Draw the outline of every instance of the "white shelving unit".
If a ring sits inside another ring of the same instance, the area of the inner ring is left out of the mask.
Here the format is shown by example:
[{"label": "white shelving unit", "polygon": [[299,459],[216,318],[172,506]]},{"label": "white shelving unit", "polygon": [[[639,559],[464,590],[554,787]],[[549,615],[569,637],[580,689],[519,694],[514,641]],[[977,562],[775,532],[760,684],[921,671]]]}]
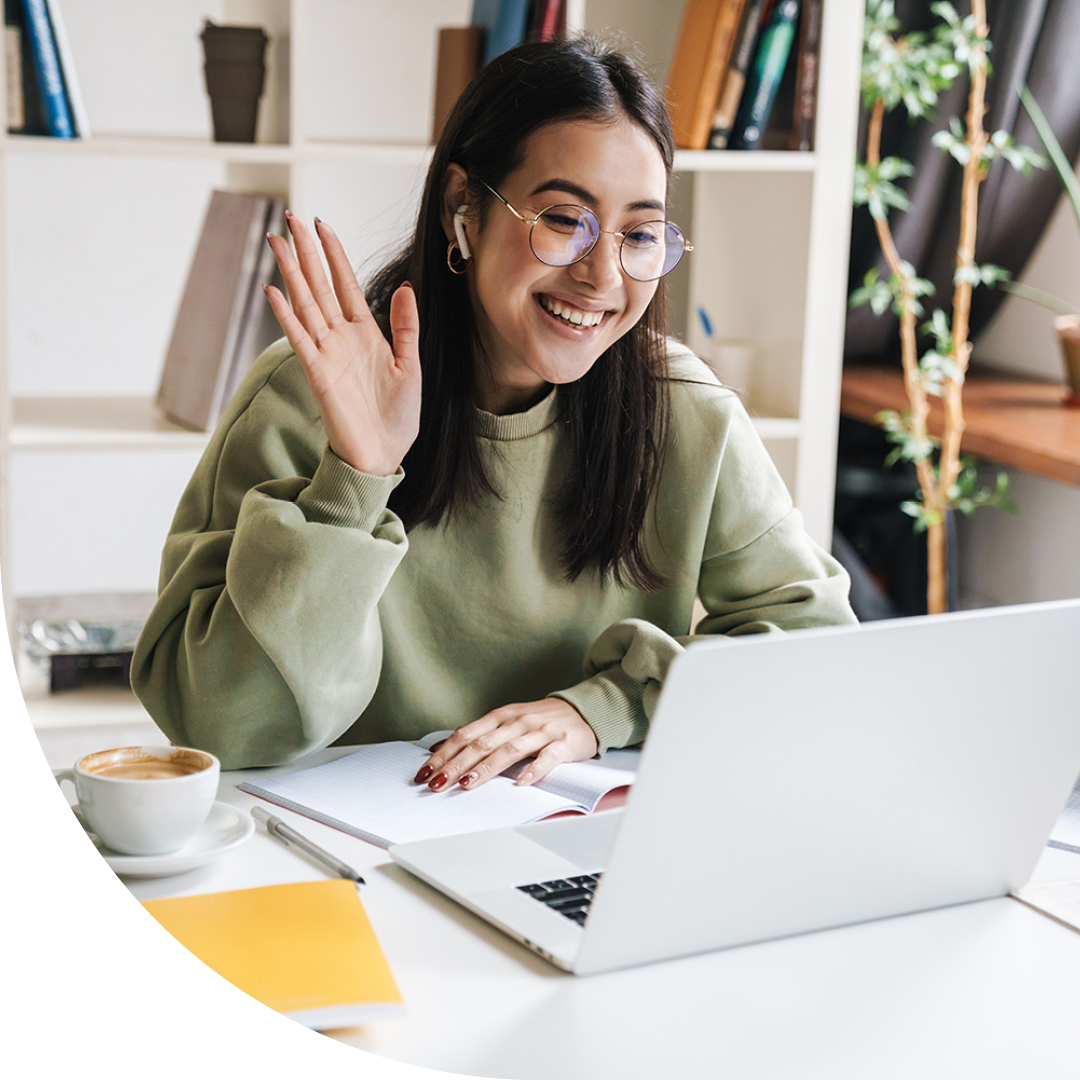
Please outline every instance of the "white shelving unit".
[{"label": "white shelving unit", "polygon": [[[6,256],[0,267],[0,571],[10,634],[19,597],[47,594],[153,591],[161,546],[179,495],[207,439],[165,422],[152,403],[177,305],[211,188],[260,189],[282,195],[295,212],[332,221],[363,276],[406,233],[428,163],[436,27],[467,23],[472,0],[170,0],[149,6],[137,0],[62,0],[67,28],[93,131],[89,141],[0,136],[0,203]],[[829,544],[863,0],[825,0],[815,152],[678,152],[672,215],[687,230],[696,250],[668,282],[672,329],[694,344],[697,305],[706,307],[721,337],[749,341],[755,349],[754,384],[747,403],[815,538]],[[213,143],[198,35],[204,20],[262,25],[270,36],[267,83],[255,145]],[[568,25],[599,33],[620,32],[662,82],[673,49],[685,0],[568,0]],[[54,701],[38,709],[41,723],[60,724],[64,710]]]}]

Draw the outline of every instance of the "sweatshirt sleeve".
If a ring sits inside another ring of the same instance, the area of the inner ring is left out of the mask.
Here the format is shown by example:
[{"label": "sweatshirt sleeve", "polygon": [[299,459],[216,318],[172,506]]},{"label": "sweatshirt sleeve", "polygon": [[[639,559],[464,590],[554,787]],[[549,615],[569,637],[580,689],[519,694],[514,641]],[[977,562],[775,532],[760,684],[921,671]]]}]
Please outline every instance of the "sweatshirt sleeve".
[{"label": "sweatshirt sleeve", "polygon": [[[856,622],[848,600],[849,580],[841,565],[810,538],[784,484],[744,409],[728,391],[717,391],[727,399],[706,414],[712,429],[711,454],[701,453],[710,443],[705,430],[683,430],[670,457],[671,478],[659,496],[661,517],[672,528],[688,530],[679,540],[687,554],[699,552],[696,591],[706,613],[691,634],[670,633],[643,619],[627,619],[608,628],[593,644],[585,659],[583,682],[554,694],[572,704],[595,729],[602,754],[607,748],[636,745],[644,740],[668,666],[690,641],[706,635],[781,634],[794,629]],[[677,443],[697,448],[690,461],[684,458]],[[702,521],[703,542],[692,539]],[[664,547],[678,546],[670,535]]]},{"label": "sweatshirt sleeve", "polygon": [[372,477],[352,469],[327,447],[317,408],[291,350],[281,342],[264,353],[227,410],[181,500],[163,551],[158,599],[137,644],[132,663],[132,686],[152,717],[173,742],[215,752],[226,769],[282,763],[330,743],[358,719],[377,687],[383,657],[377,604],[408,546],[404,528],[386,502],[401,477]]}]

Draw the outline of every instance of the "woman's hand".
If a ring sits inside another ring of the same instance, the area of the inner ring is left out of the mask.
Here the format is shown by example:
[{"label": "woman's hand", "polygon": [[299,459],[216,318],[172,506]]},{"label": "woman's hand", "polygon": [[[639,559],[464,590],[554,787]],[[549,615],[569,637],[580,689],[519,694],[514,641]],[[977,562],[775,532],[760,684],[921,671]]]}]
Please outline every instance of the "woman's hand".
[{"label": "woman's hand", "polygon": [[356,470],[381,477],[395,473],[419,431],[421,376],[418,352],[419,317],[413,288],[403,285],[392,297],[389,314],[394,347],[389,344],[373,318],[340,242],[330,227],[316,218],[315,225],[330,271],[333,287],[327,282],[314,235],[297,216],[286,215],[296,248],[295,257],[285,237],[267,235],[292,303],[276,287],[265,287],[266,296],[303,369],[319,407],[331,450]]},{"label": "woman's hand", "polygon": [[535,757],[517,777],[517,784],[534,784],[558,764],[592,758],[598,750],[598,741],[592,729],[573,706],[559,698],[546,698],[541,700],[504,706],[462,727],[440,744],[414,778],[416,783],[425,783],[436,792],[457,783],[470,791],[519,762]]}]

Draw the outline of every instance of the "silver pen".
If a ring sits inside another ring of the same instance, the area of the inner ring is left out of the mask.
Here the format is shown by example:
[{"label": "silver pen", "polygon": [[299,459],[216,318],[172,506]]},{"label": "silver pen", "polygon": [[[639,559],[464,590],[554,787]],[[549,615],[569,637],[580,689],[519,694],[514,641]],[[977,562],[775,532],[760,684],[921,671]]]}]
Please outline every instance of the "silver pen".
[{"label": "silver pen", "polygon": [[261,807],[257,807],[251,809],[252,816],[258,821],[264,824],[268,833],[287,846],[294,846],[304,852],[327,868],[337,876],[352,880],[360,884],[365,884],[364,878],[355,870],[331,854]]}]

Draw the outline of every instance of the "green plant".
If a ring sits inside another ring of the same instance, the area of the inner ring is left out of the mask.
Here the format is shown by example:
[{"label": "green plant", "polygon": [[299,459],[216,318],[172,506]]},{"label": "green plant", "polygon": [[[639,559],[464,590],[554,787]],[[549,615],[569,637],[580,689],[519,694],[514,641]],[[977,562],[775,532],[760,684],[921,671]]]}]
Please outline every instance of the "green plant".
[{"label": "green plant", "polygon": [[[1010,277],[1008,270],[989,264],[976,265],[974,255],[978,218],[978,187],[997,157],[1026,174],[1042,160],[1032,150],[1017,146],[1007,131],[988,133],[983,126],[990,45],[984,0],[973,0],[970,14],[962,18],[950,2],[931,3],[931,11],[940,20],[931,31],[900,34],[893,0],[868,0],[861,82],[862,100],[869,114],[866,159],[856,165],[854,203],[868,207],[889,272],[888,279],[871,270],[850,299],[851,307],[868,304],[876,315],[892,309],[900,320],[901,361],[909,407],[904,413],[884,412],[877,417],[893,447],[888,461],[905,460],[914,464],[920,490],[918,498],[902,505],[927,535],[928,570],[927,609],[934,614],[947,608],[947,535],[944,522],[949,509],[969,514],[982,505],[1014,510],[1004,473],[989,489],[980,488],[974,463],[959,453],[963,429],[962,388],[970,357],[969,324],[972,289],[996,284]],[[971,77],[965,120],[955,117],[932,137],[933,144],[952,156],[963,169],[960,228],[950,314],[938,307],[927,317],[923,302],[935,290],[898,251],[888,219],[890,212],[909,210],[909,199],[898,182],[914,174],[914,165],[898,157],[880,157],[884,114],[902,107],[911,121],[931,119],[941,93],[966,69]],[[944,432],[939,440],[931,435],[928,426],[931,396],[942,399]],[[920,357],[919,332],[930,342]]]}]

